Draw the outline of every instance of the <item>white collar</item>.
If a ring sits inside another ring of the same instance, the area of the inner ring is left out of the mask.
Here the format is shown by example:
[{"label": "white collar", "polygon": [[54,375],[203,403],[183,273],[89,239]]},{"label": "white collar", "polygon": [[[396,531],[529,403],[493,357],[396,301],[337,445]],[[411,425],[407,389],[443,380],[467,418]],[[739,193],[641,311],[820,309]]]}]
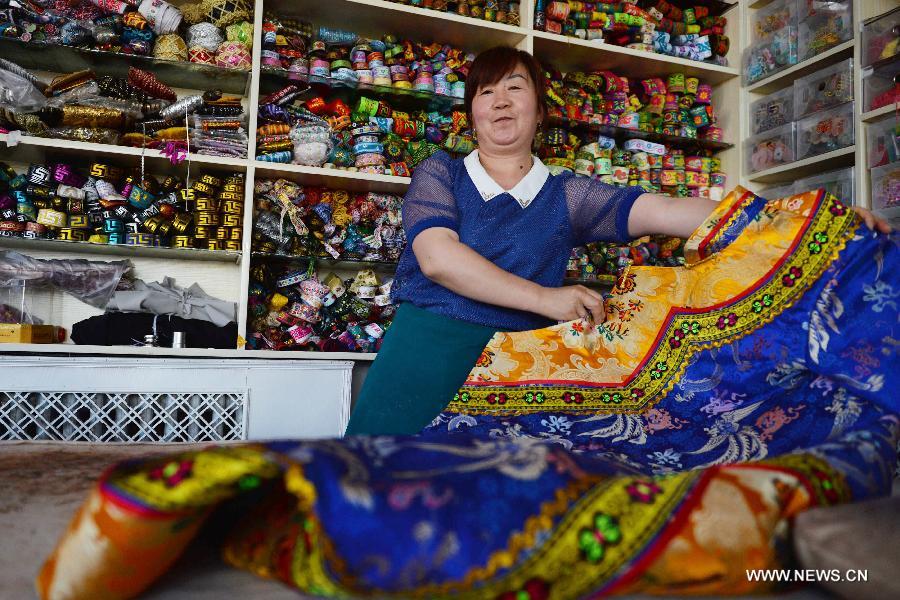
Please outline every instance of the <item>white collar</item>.
[{"label": "white collar", "polygon": [[[524,209],[533,201],[543,187],[550,174],[546,166],[535,155],[532,167],[529,171],[508,193],[513,196]],[[482,198],[487,202],[495,197],[507,192],[491,178],[482,165],[478,157],[478,150],[476,149],[466,156],[464,163],[468,174]]]}]

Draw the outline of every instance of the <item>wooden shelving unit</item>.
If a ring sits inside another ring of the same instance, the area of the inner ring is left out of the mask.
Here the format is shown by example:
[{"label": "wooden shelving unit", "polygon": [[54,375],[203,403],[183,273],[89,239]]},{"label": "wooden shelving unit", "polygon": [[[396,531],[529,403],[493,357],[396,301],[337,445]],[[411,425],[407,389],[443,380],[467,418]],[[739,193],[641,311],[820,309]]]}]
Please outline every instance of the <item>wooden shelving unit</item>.
[{"label": "wooden shelving unit", "polygon": [[[257,178],[286,178],[305,185],[318,185],[354,191],[404,194],[411,179],[255,160],[257,117],[254,108],[262,96],[286,81],[284,72],[274,73],[260,66],[263,12],[298,17],[315,25],[354,31],[369,38],[389,33],[421,41],[447,43],[475,53],[501,43],[532,51],[538,59],[562,70],[608,69],[635,78],[684,73],[714,86],[713,98],[725,136],[724,142],[708,144],[721,159],[731,187],[739,182],[741,155],[741,111],[730,110],[741,100],[740,59],[743,42],[735,20],[745,8],[745,2],[719,2],[720,10],[730,9],[727,34],[733,39],[727,66],[703,63],[532,30],[533,0],[520,3],[520,26],[513,26],[380,0],[257,0],[254,11],[254,42],[252,70],[244,71],[91,51],[62,46],[47,47],[0,39],[0,53],[7,59],[48,74],[91,68],[101,75],[123,75],[130,64],[153,71],[165,83],[182,93],[212,89],[242,95],[248,114],[248,159],[239,159],[191,154],[186,162],[175,165],[159,151],[34,137],[16,133],[0,136],[0,159],[20,167],[56,157],[85,165],[100,159],[124,166],[146,165],[148,172],[197,176],[201,172],[241,172],[246,180],[242,251],[230,252],[129,247],[0,238],[0,249],[13,249],[41,257],[127,257],[135,265],[136,276],[151,282],[166,274],[175,276],[179,284],[199,283],[210,294],[239,303],[238,331],[246,332],[251,260],[263,257],[251,252],[253,189]],[[239,357],[373,360],[374,354],[209,350],[61,345],[6,345],[0,345],[0,352],[228,358]],[[69,299],[60,303],[63,327],[99,312]],[[379,273],[391,274],[394,265],[318,260],[323,267],[347,271],[374,266]],[[458,103],[459,99],[417,97],[404,93],[408,101]],[[581,284],[610,286],[613,278],[603,277]],[[390,95],[392,90],[362,90],[367,93]],[[298,257],[268,257],[274,260],[306,260]]]}]

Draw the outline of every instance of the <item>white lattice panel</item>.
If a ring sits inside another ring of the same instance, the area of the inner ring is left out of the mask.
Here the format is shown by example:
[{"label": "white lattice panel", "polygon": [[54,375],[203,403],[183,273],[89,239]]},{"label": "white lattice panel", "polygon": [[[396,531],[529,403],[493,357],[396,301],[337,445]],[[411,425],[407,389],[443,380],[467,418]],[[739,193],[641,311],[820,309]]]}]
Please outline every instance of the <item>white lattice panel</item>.
[{"label": "white lattice panel", "polygon": [[161,441],[172,442],[206,440],[210,441],[243,440],[247,394],[202,394],[118,393],[88,392],[77,393],[59,392],[0,392],[0,440],[56,440],[106,442],[134,441],[138,442]]},{"label": "white lattice panel", "polygon": [[7,377],[0,385],[0,440],[133,441],[215,441],[251,439],[340,437],[349,418],[352,362],[334,361],[249,360],[82,357],[25,357],[0,355],[0,362]]}]

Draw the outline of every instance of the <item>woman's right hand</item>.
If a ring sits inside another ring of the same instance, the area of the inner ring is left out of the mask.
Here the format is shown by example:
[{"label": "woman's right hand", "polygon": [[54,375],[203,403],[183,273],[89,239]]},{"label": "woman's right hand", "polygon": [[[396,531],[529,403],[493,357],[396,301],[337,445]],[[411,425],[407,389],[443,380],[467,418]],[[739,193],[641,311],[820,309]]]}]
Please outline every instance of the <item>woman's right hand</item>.
[{"label": "woman's right hand", "polygon": [[596,291],[580,285],[573,285],[556,288],[542,287],[539,299],[538,314],[557,321],[569,321],[581,318],[586,320],[593,324],[598,324],[605,321],[605,305],[603,296]]}]

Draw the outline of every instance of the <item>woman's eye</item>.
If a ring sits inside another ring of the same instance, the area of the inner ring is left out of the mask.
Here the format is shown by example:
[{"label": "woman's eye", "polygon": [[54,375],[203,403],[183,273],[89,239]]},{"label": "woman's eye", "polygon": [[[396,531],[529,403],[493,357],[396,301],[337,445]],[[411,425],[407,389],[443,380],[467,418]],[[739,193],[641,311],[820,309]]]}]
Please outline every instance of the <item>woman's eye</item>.
[{"label": "woman's eye", "polygon": [[487,89],[480,91],[480,95],[484,95],[492,93],[492,90]]}]

